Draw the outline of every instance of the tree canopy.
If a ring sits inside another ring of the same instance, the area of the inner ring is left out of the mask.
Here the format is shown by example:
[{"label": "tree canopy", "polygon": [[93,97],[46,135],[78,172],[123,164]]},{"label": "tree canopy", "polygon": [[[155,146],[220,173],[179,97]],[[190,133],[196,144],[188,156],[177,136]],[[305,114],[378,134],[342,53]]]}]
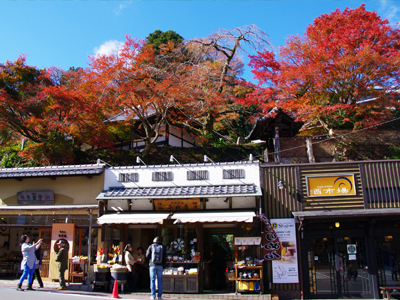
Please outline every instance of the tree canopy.
[{"label": "tree canopy", "polygon": [[247,99],[251,102],[263,104],[265,110],[278,106],[296,112],[297,116],[305,120],[320,120],[327,128],[348,123],[349,127],[355,128],[378,123],[391,117],[391,108],[395,108],[399,104],[395,101],[396,90],[399,83],[400,49],[400,31],[397,26],[393,27],[389,25],[387,20],[383,20],[374,12],[368,12],[363,5],[356,9],[337,10],[329,14],[325,14],[315,19],[313,23],[309,25],[303,36],[290,36],[285,45],[280,48],[278,58],[272,51],[263,51],[251,57],[250,65],[253,69],[253,73],[260,83],[259,88]]},{"label": "tree canopy", "polygon": [[182,41],[183,43],[184,38],[174,31],[170,30],[164,32],[160,30],[157,30],[152,33],[150,33],[146,39],[146,43],[149,44],[153,45],[155,52],[158,54],[160,50],[160,46],[162,45],[166,45],[170,42],[172,42],[176,45],[181,43]]},{"label": "tree canopy", "polygon": [[43,164],[69,163],[73,161],[73,148],[86,143],[95,146],[106,145],[108,141],[102,123],[99,119],[99,108],[96,102],[88,103],[80,92],[81,80],[83,75],[81,70],[62,71],[55,68],[41,69],[27,65],[25,56],[20,56],[16,61],[0,64],[0,131],[9,133],[9,137],[16,141],[22,138],[30,141],[23,153],[26,157],[32,157]]}]

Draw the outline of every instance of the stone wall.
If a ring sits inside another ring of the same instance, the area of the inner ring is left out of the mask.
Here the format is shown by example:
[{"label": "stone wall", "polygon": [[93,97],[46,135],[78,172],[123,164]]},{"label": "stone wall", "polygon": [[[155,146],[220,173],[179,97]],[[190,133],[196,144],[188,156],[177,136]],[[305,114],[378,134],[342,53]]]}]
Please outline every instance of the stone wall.
[{"label": "stone wall", "polygon": [[[391,155],[390,148],[392,146],[400,147],[400,131],[396,130],[366,130],[357,132],[353,132],[348,130],[333,130],[331,134],[336,139],[322,138],[312,138],[313,147],[313,151],[316,162],[345,161],[388,159]],[[300,137],[292,138],[280,138],[281,157],[282,163],[288,164],[297,163],[309,163],[306,147],[306,138]]]},{"label": "stone wall", "polygon": [[334,157],[336,161],[374,160],[381,159],[388,159],[391,155],[390,147],[393,146],[400,147],[400,131],[396,130],[366,130],[353,133],[349,133],[352,131],[339,130],[335,130],[331,133],[333,137],[338,136],[335,140],[335,146]]}]

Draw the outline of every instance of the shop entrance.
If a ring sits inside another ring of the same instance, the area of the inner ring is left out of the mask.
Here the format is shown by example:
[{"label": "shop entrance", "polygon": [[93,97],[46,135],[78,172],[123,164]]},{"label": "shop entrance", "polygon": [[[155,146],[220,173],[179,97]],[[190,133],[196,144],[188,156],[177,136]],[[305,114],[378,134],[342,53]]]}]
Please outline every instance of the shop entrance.
[{"label": "shop entrance", "polygon": [[51,241],[51,235],[52,231],[51,228],[46,228],[44,229],[40,229],[39,234],[39,239],[43,239],[42,248],[42,266],[40,269],[40,275],[45,278],[49,277],[49,271],[50,255],[51,249],[50,251]]},{"label": "shop entrance", "polygon": [[308,270],[304,277],[309,279],[305,284],[305,291],[309,290],[309,298],[351,298],[355,297],[360,298],[373,298],[371,285],[372,281],[369,271],[369,264],[367,258],[369,255],[365,236],[347,236],[335,234],[337,235],[324,235],[308,237],[306,239],[307,262]]},{"label": "shop entrance", "polygon": [[234,236],[235,228],[204,228],[204,290],[217,290],[224,291],[232,289],[227,281],[226,274],[226,270],[234,269]]}]

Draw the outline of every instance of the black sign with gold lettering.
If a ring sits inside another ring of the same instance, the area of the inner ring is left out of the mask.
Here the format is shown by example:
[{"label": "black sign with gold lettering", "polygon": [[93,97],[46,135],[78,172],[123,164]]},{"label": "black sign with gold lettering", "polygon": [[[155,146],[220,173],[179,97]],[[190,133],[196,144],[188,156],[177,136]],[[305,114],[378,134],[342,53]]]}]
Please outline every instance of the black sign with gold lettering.
[{"label": "black sign with gold lettering", "polygon": [[18,204],[32,205],[33,204],[54,204],[54,194],[52,190],[29,190],[25,191],[22,191],[17,193],[17,200]]},{"label": "black sign with gold lettering", "polygon": [[158,211],[175,211],[194,210],[200,210],[201,208],[200,198],[195,198],[193,199],[172,199],[154,200],[155,208]]}]

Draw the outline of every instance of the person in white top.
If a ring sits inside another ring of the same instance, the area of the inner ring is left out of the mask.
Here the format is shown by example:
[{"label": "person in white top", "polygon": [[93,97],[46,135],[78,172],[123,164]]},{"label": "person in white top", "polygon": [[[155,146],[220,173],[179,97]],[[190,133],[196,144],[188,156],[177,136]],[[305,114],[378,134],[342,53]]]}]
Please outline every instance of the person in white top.
[{"label": "person in white top", "polygon": [[128,271],[128,287],[130,292],[136,292],[137,277],[136,270],[134,266],[135,262],[135,260],[132,254],[132,246],[129,244],[127,244],[124,249],[125,253],[125,261]]},{"label": "person in white top", "polygon": [[23,291],[22,286],[23,281],[27,278],[28,280],[27,290],[33,290],[32,286],[33,278],[33,274],[35,270],[35,265],[36,261],[35,250],[41,246],[43,240],[41,239],[36,242],[33,245],[29,243],[29,237],[26,235],[21,235],[21,250],[23,257],[21,264],[21,269],[23,272],[18,283],[17,288],[18,291]]}]

